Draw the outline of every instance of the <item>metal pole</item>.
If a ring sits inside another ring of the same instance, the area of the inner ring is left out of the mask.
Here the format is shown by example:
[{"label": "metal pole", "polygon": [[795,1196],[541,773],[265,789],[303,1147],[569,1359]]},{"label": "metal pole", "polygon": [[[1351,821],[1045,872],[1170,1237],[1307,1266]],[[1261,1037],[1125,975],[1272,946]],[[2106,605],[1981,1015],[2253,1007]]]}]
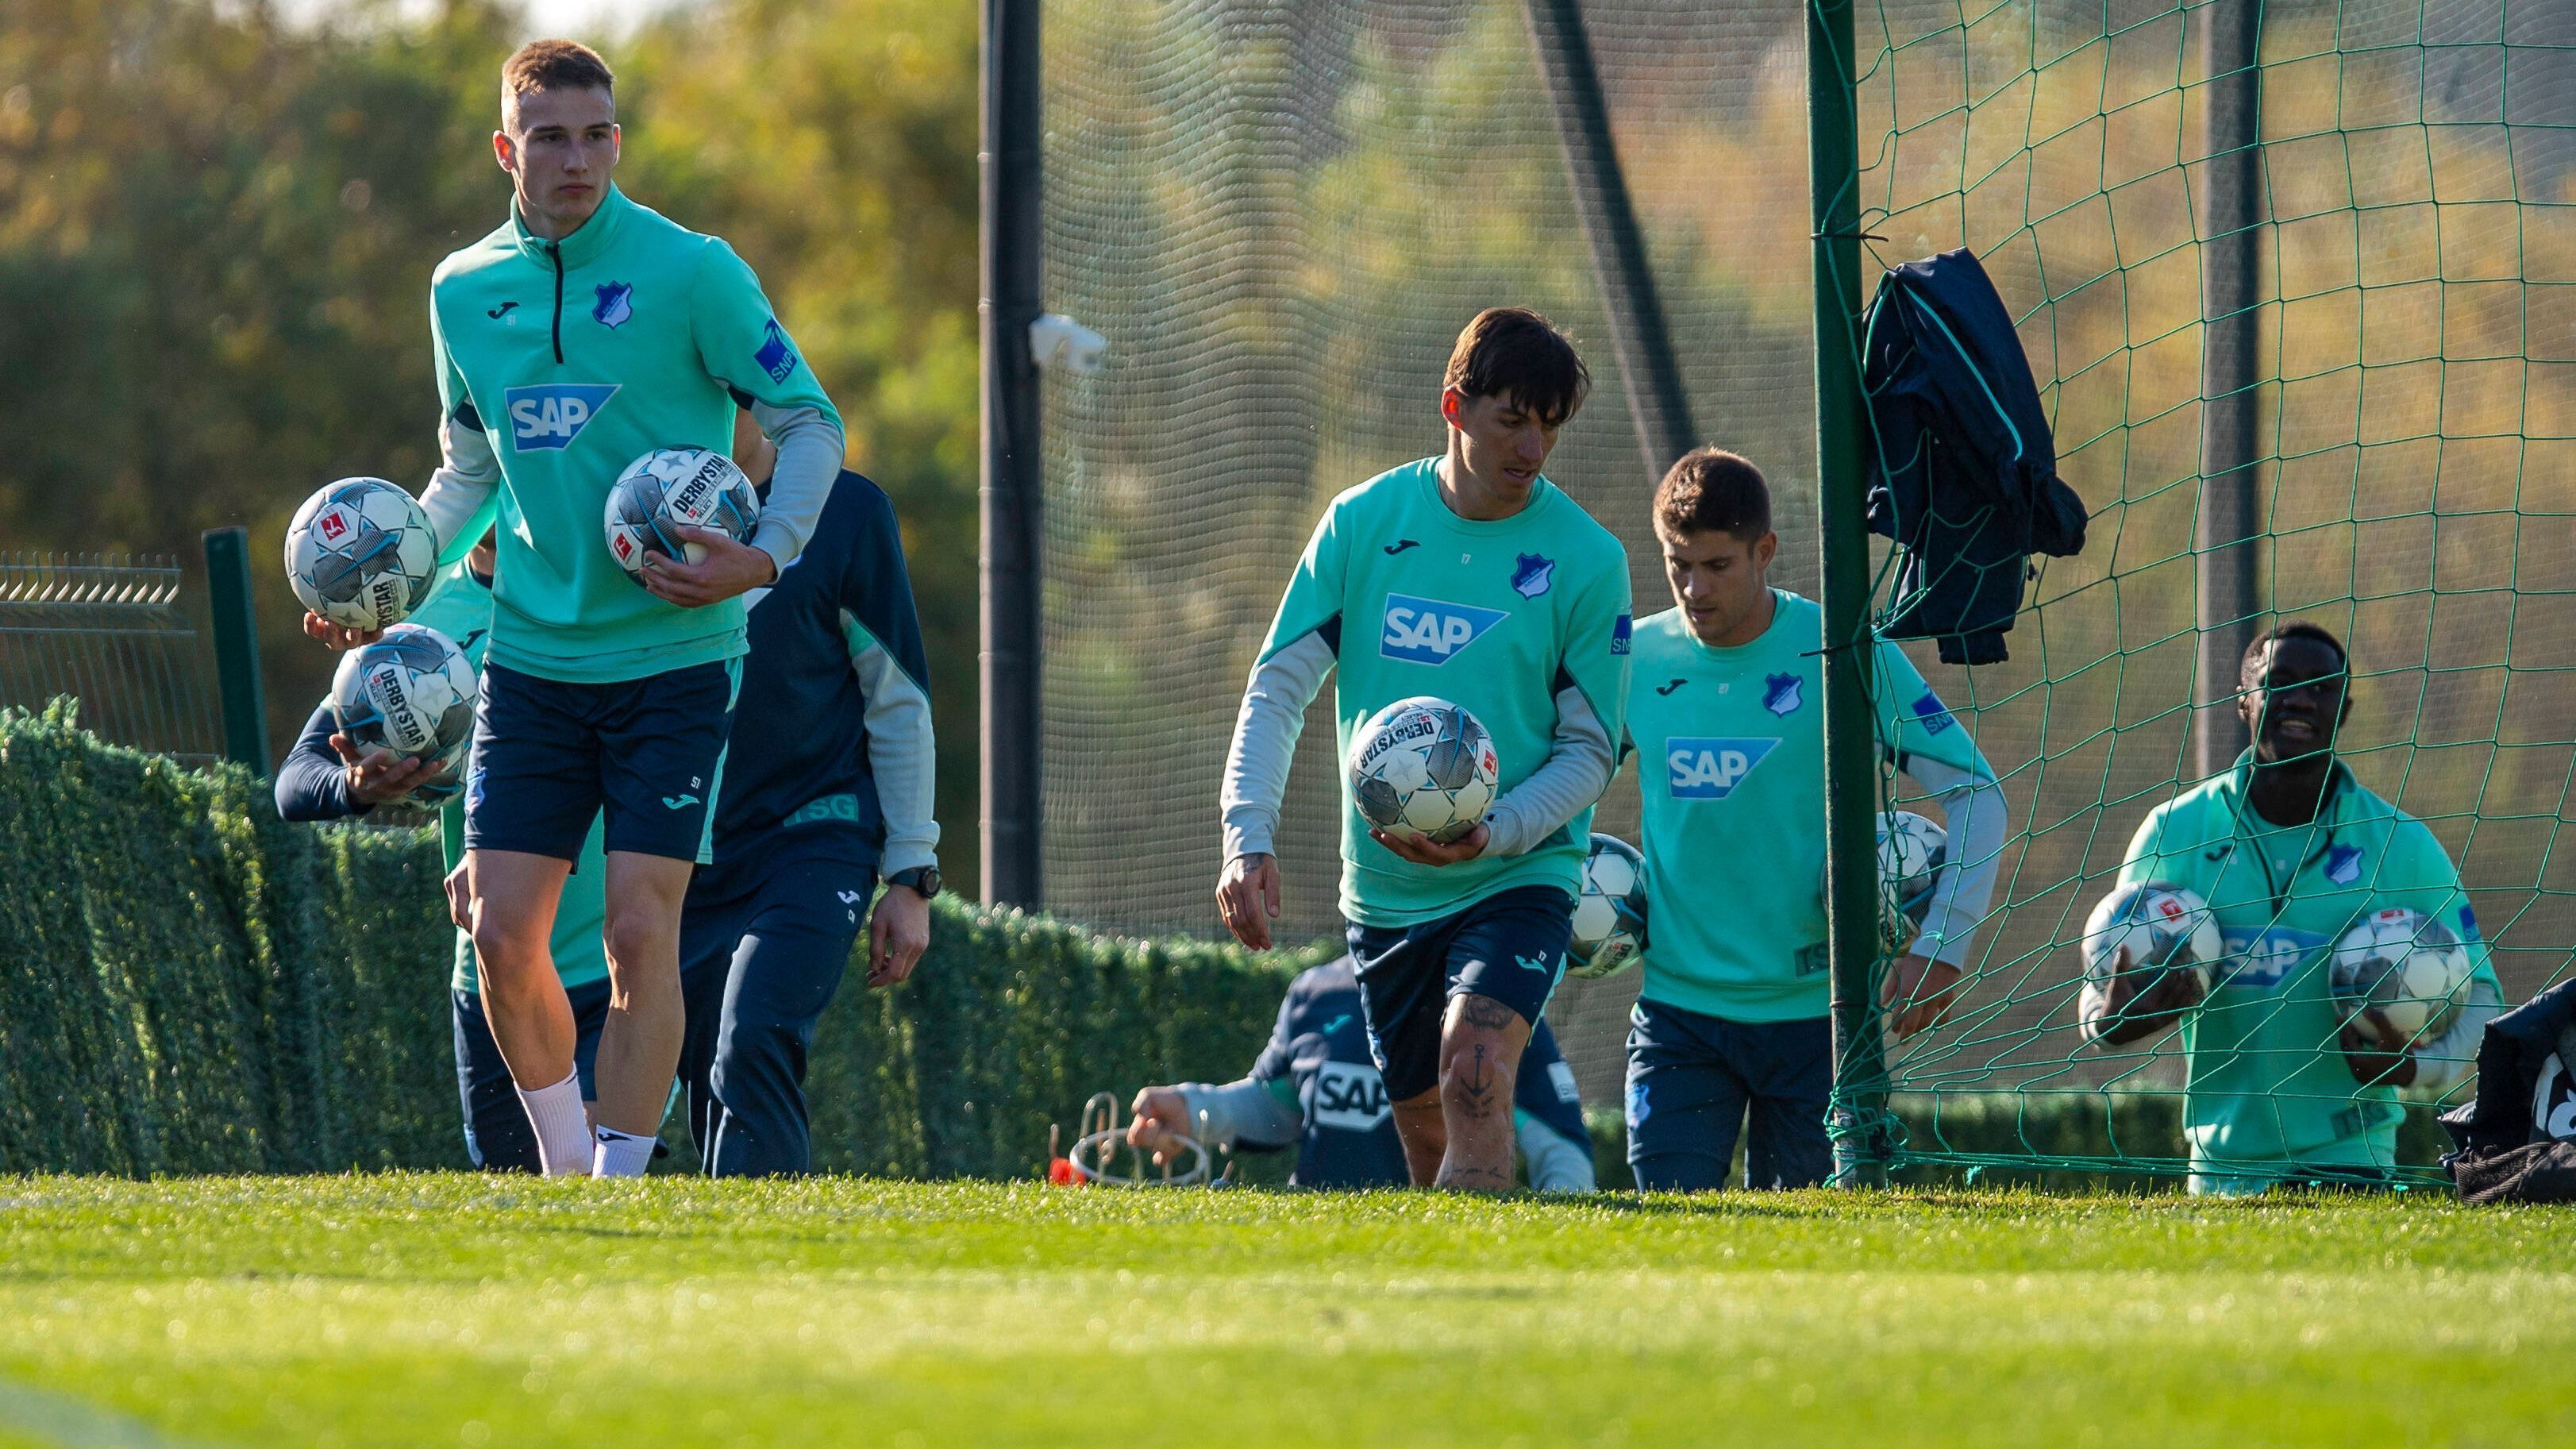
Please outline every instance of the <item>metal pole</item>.
[{"label": "metal pole", "polygon": [[2199,701],[2197,759],[2204,777],[2226,770],[2249,742],[2243,723],[2229,704],[2238,690],[2239,663],[2257,627],[2261,522],[2258,505],[2261,258],[2264,194],[2259,53],[2263,0],[2213,0],[2202,32],[2208,89],[2204,109],[2206,164],[2202,255],[2204,308],[2202,451],[2198,536]]},{"label": "metal pole", "polygon": [[204,531],[202,538],[222,710],[226,757],[266,778],[271,772],[246,529],[237,526]]},{"label": "metal pole", "polygon": [[1659,481],[1670,464],[1698,443],[1662,305],[1646,260],[1642,234],[1618,157],[1579,0],[1526,0],[1525,10],[1565,154],[1571,187],[1606,305],[1614,349],[1626,382],[1632,420],[1650,480]]},{"label": "metal pole", "polygon": [[1040,586],[1038,578],[1040,481],[1038,384],[1027,330],[1040,314],[1042,289],[1040,0],[984,0],[981,133],[981,340],[982,370],[980,511],[981,885],[986,902],[1036,907],[1040,902]]},{"label": "metal pole", "polygon": [[1851,66],[1852,0],[1809,0],[1807,46],[1822,603],[1825,629],[1824,704],[1829,940],[1836,1075],[1832,1110],[1837,1128],[1835,1183],[1846,1187],[1884,1185],[1889,1151],[1883,1128],[1886,1076],[1873,986],[1879,948],[1875,833],[1876,761],[1869,689],[1869,548],[1866,529],[1866,404],[1861,385],[1860,333],[1861,307],[1857,127]]}]

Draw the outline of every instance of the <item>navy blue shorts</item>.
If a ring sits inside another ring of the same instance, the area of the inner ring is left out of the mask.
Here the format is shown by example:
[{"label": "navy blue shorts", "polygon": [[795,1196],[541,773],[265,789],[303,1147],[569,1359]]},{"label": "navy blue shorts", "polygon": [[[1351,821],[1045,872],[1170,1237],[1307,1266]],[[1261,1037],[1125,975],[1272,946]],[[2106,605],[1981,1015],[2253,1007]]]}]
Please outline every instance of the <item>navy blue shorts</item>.
[{"label": "navy blue shorts", "polygon": [[1746,1145],[1746,1186],[1757,1188],[1792,1188],[1819,1185],[1832,1166],[1825,1122],[1832,1077],[1829,1017],[1748,1024],[1642,999],[1632,1011],[1627,1084],[1628,1159],[1640,1191],[1700,1191],[1721,1188],[1729,1174],[1740,1133]]},{"label": "navy blue shorts", "polygon": [[[467,1154],[474,1167],[488,1171],[536,1173],[542,1171],[534,1131],[486,1019],[478,994],[451,990],[454,1044]],[[595,1096],[594,1061],[611,994],[611,984],[605,978],[567,989],[576,1027],[576,1069],[585,1101]]]},{"label": "navy blue shorts", "polygon": [[1501,1002],[1535,1026],[1562,975],[1571,928],[1572,897],[1560,887],[1537,884],[1501,891],[1444,918],[1400,929],[1348,924],[1347,938],[1354,959],[1372,1051],[1391,1101],[1400,1103],[1417,1097],[1438,1085],[1441,1035],[1449,998],[1462,995],[1484,996]]},{"label": "navy blue shorts", "polygon": [[876,879],[870,867],[849,862],[839,842],[819,840],[809,849],[789,848],[767,858],[760,879],[737,891],[692,885],[683,916],[680,948],[688,1027],[678,1076],[687,1093],[690,1129],[706,1173],[717,1176],[758,1176],[811,1171],[810,1119],[801,1090],[816,1021],[835,996],[870,909]]},{"label": "navy blue shorts", "polygon": [[592,685],[547,679],[487,663],[483,673],[465,796],[467,848],[512,851],[577,861],[593,818],[604,814],[604,849],[696,862],[706,861],[741,666],[739,660],[711,662],[630,681]]}]

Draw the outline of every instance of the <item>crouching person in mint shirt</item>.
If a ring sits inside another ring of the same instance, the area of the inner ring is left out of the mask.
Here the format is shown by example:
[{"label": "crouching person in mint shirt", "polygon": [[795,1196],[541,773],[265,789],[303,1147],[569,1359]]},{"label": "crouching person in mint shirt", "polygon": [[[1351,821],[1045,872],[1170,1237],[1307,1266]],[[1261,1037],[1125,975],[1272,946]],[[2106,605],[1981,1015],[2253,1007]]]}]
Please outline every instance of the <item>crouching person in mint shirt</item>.
[{"label": "crouching person in mint shirt", "polygon": [[[537,1142],[485,1016],[471,938],[459,925],[449,998],[467,1157],[478,1169],[535,1173],[541,1170]],[[359,750],[338,734],[327,702],[316,710],[279,770],[274,794],[283,819],[315,821],[364,816],[379,805],[402,799],[434,778],[433,762]],[[554,968],[570,1005],[575,1031],[575,1067],[585,1101],[594,1094],[594,1058],[609,1006],[608,970],[601,943],[605,865],[599,828],[594,822],[575,870],[564,886],[551,941]],[[456,642],[479,670],[490,630],[493,541],[488,537],[465,558],[445,567],[410,622],[433,628]],[[450,799],[439,810],[442,846],[449,871],[462,861],[464,828],[462,801]]]},{"label": "crouching person in mint shirt", "polygon": [[[1300,973],[1284,996],[1271,1040],[1242,1081],[1218,1085],[1199,1083],[1146,1087],[1136,1097],[1127,1141],[1155,1154],[1177,1151],[1176,1136],[1235,1151],[1297,1148],[1291,1186],[1345,1189],[1393,1187],[1408,1183],[1407,1163],[1383,1079],[1371,1055],[1353,959],[1347,956]],[[1535,1026],[1520,1061],[1513,1109],[1514,1131],[1528,1186],[1542,1192],[1591,1192],[1596,1186],[1589,1139],[1573,1074],[1543,1021]]]},{"label": "crouching person in mint shirt", "polygon": [[[1651,931],[1629,1043],[1629,1160],[1640,1190],[1706,1190],[1722,1186],[1746,1122],[1747,1186],[1780,1189],[1818,1184],[1831,1168],[1826,1119],[1831,1078],[1827,925],[1817,885],[1824,859],[1821,611],[1813,601],[1769,587],[1765,575],[1777,552],[1767,483],[1751,462],[1709,447],[1681,458],[1657,487],[1653,519],[1675,608],[1636,624],[1626,730],[1638,751]],[[1940,875],[1921,935],[1894,965],[1884,983],[1889,1029],[1900,1037],[1935,1025],[1957,987],[1991,891],[2006,830],[2005,801],[1973,739],[1895,645],[1876,641],[1873,686],[1882,752],[1943,805],[1953,864]]]},{"label": "crouching person in mint shirt", "polygon": [[[2111,977],[2085,986],[2079,1008],[2085,1035],[2106,1047],[2138,1042],[2180,1025],[2186,1062],[2184,1120],[2194,1193],[2243,1195],[2282,1185],[2376,1188],[2393,1182],[2401,1087],[2440,1092],[2471,1072],[2484,1026],[2501,1010],[2502,991],[2455,867],[2431,829],[2362,786],[2335,756],[2336,739],[2350,709],[2348,655],[2335,635],[2313,624],[2292,621],[2258,638],[2243,658],[2239,707],[2255,742],[2229,773],[2204,782],[2152,811],[2129,847],[2120,882],[2178,884],[2209,902],[2227,952],[2204,999],[2195,977],[2116,956]],[[2455,1022],[2441,1037],[2382,1050],[2345,1022],[2330,989],[2329,964],[2336,939],[2373,911],[2409,907],[2451,929],[2466,943],[2476,969]]]},{"label": "crouching person in mint shirt", "polygon": [[[713,860],[699,869],[688,891],[680,947],[689,1026],[681,1064],[692,1134],[710,1176],[802,1174],[811,1168],[809,1117],[802,1089],[815,1023],[836,993],[863,921],[868,923],[867,985],[884,988],[909,976],[928,941],[928,899],[937,893],[933,733],[924,650],[893,504],[870,479],[842,472],[803,552],[772,587],[749,596],[751,649],[742,669],[746,706],[735,726],[724,794],[714,822]],[[734,444],[749,476],[765,482],[776,458],[747,415]]]},{"label": "crouching person in mint shirt", "polygon": [[1564,968],[1574,892],[1593,805],[1611,777],[1625,690],[1629,598],[1625,550],[1540,470],[1589,381],[1571,342],[1534,312],[1499,307],[1479,314],[1458,337],[1443,383],[1446,454],[1392,469],[1334,499],[1301,558],[1250,677],[1231,744],[1222,793],[1225,862],[1215,894],[1223,920],[1245,945],[1266,950],[1280,895],[1272,841],[1306,707],[1333,672],[1339,757],[1367,718],[1403,697],[1437,696],[1467,708],[1492,734],[1501,794],[1482,824],[1449,846],[1397,838],[1370,828],[1344,787],[1341,901],[1370,1037],[1415,1183],[1498,1192],[1512,1187],[1512,1113],[1521,1054]]}]

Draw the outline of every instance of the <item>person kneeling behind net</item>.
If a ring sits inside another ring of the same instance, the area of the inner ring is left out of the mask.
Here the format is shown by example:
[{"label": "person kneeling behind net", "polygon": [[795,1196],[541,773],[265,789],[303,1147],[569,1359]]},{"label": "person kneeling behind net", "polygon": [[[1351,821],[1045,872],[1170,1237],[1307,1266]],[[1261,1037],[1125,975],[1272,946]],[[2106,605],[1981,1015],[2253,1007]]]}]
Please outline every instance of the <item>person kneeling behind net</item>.
[{"label": "person kneeling behind net", "polygon": [[[1136,1096],[1127,1140],[1142,1152],[1169,1153],[1182,1136],[1232,1150],[1298,1149],[1293,1186],[1355,1189],[1404,1186],[1410,1181],[1386,1089],[1370,1055],[1353,960],[1348,955],[1299,974],[1282,1002],[1272,1038],[1245,1079],[1226,1085],[1195,1083],[1146,1087]],[[1543,1020],[1534,1027],[1517,1081],[1513,1114],[1516,1140],[1530,1187],[1547,1192],[1591,1192],[1596,1185],[1590,1145],[1573,1076]]]},{"label": "person kneeling behind net", "polygon": [[[2291,621],[2258,638],[2242,658],[2239,709],[2255,742],[2230,769],[2151,811],[2129,847],[2118,879],[2123,886],[2156,882],[2194,892],[2211,907],[2224,953],[2205,996],[2197,974],[2131,960],[2123,945],[2106,980],[2087,982],[2078,1006],[2085,1036],[2101,1047],[2125,1045],[2182,1025],[2187,1080],[2184,1119],[2194,1194],[2244,1195],[2283,1185],[2373,1189],[2394,1185],[2400,1088],[2441,1091],[2467,1072],[2484,1025],[2499,1012],[2503,994],[2452,860],[2429,828],[2363,786],[2335,756],[2338,731],[2349,714],[2350,661],[2341,641],[2318,625]],[[2348,1023],[2331,990],[2329,964],[2337,938],[2357,920],[2386,907],[2410,908],[2456,932],[2475,968],[2454,1025],[2440,1036],[2389,1051]]]}]

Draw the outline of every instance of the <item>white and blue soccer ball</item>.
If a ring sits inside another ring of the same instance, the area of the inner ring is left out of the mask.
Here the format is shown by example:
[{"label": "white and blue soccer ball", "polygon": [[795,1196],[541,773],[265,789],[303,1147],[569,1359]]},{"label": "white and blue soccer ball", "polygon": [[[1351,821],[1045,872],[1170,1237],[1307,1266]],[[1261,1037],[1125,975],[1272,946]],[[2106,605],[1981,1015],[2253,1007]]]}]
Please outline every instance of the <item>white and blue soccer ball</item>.
[{"label": "white and blue soccer ball", "polygon": [[2182,971],[2195,976],[2204,996],[2224,955],[2223,938],[2213,910],[2203,898],[2184,887],[2165,882],[2143,882],[2120,886],[2098,903],[2088,917],[2079,949],[2087,981],[2106,984],[2117,972],[2120,950],[2126,947],[2133,981],[2141,992],[2157,987],[2167,972]]},{"label": "white and blue soccer ball", "polygon": [[605,507],[604,525],[609,551],[630,577],[640,578],[648,551],[693,564],[704,560],[705,545],[682,540],[673,530],[685,526],[723,532],[739,542],[749,541],[761,512],[755,488],[733,460],[720,452],[691,446],[653,449],[632,462],[612,485]]},{"label": "white and blue soccer ball", "polygon": [[1594,832],[1582,870],[1573,912],[1568,975],[1586,979],[1605,978],[1637,962],[1647,945],[1647,896],[1644,858],[1637,849],[1610,835]]},{"label": "white and blue soccer ball", "polygon": [[2329,988],[2347,1022],[2372,1043],[2393,1051],[2419,1039],[2440,1037],[2454,1021],[2473,973],[2473,962],[2461,938],[2439,921],[2409,908],[2393,907],[2372,912],[2340,937],[2329,960]]},{"label": "white and blue soccer ball", "polygon": [[[1946,863],[1946,829],[1926,816],[1906,811],[1881,812],[1875,823],[1876,861],[1880,900],[1880,933],[1882,949],[1893,953],[1909,940],[1908,924],[1919,930],[1928,913],[1934,888]],[[1819,866],[1818,899],[1830,912],[1830,890],[1827,872]]]},{"label": "white and blue soccer ball", "polygon": [[1377,712],[1354,732],[1346,764],[1349,788],[1364,819],[1395,836],[1449,843],[1467,835],[1492,807],[1498,791],[1498,761],[1489,732],[1471,712],[1454,703],[1428,696],[1399,700]]},{"label": "white and blue soccer ball", "polygon": [[389,481],[355,476],[331,483],[310,496],[295,514],[285,537],[284,561],[291,588],[308,610],[336,626],[365,631],[380,630],[404,619],[424,601],[435,579],[438,546],[429,519],[413,496]]},{"label": "white and blue soccer ball", "polygon": [[344,654],[336,672],[328,705],[337,731],[363,750],[377,748],[402,757],[429,757],[442,763],[440,774],[413,792],[413,798],[436,803],[456,794],[472,735],[479,690],[478,674],[459,645],[437,630],[421,625],[395,624],[378,640]]}]

